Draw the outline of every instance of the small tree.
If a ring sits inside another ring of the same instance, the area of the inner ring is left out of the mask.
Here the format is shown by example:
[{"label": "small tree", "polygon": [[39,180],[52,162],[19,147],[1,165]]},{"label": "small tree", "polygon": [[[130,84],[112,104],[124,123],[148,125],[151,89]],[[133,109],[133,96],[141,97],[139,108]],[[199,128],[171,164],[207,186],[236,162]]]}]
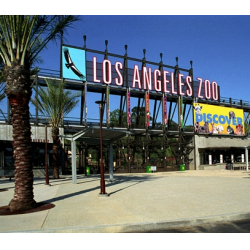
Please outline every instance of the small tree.
[{"label": "small tree", "polygon": [[37,107],[38,111],[42,113],[46,118],[48,122],[52,127],[53,149],[53,178],[58,179],[59,177],[58,154],[58,149],[60,145],[59,132],[59,128],[63,121],[63,119],[77,104],[79,100],[76,99],[82,94],[80,92],[76,93],[72,93],[71,91],[64,89],[65,85],[63,81],[50,81],[46,79],[47,88],[45,89],[38,85],[37,96],[30,101]]},{"label": "small tree", "polygon": [[118,126],[119,124],[119,119],[121,115],[121,123],[122,125],[126,124],[127,118],[127,113],[119,110],[120,109],[115,109],[114,111],[110,112],[110,118],[111,124],[109,125],[114,126]]}]

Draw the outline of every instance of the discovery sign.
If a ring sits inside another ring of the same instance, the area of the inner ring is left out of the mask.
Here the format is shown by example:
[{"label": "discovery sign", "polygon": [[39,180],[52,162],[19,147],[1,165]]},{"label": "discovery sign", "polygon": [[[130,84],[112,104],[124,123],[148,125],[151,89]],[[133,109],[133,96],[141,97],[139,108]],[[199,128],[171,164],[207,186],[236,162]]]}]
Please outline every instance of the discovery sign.
[{"label": "discovery sign", "polygon": [[240,135],[244,135],[244,114],[242,109],[237,109],[229,107],[224,107],[206,104],[202,104],[194,103],[193,109],[194,111],[194,128],[195,132],[201,133],[220,134]]}]

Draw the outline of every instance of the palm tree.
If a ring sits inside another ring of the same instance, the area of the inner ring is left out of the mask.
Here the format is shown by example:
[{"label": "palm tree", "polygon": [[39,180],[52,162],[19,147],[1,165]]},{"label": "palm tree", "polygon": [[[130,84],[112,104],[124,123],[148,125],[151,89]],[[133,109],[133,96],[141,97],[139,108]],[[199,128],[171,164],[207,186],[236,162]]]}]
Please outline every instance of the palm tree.
[{"label": "palm tree", "polygon": [[[4,89],[4,85],[2,83],[0,79],[0,105],[2,101],[5,97]],[[0,113],[2,113],[4,115],[2,110],[1,109],[0,107]]]},{"label": "palm tree", "polygon": [[[3,69],[2,71],[3,65],[2,59],[0,56],[0,106],[2,101],[6,96],[5,93],[4,78]],[[0,107],[0,112],[3,116],[4,118],[4,114],[1,108]]]},{"label": "palm tree", "polygon": [[29,119],[29,103],[32,91],[30,77],[31,68],[38,58],[39,54],[49,42],[57,39],[69,27],[79,18],[72,16],[44,16],[34,15],[30,16],[20,15],[0,15],[0,54],[4,65],[3,70],[6,83],[5,87],[5,91],[11,106],[11,123],[13,127],[13,156],[15,163],[15,185],[14,196],[9,205],[10,211],[27,210],[36,207],[36,201],[34,200],[33,185],[32,156],[31,129]]},{"label": "palm tree", "polygon": [[[0,88],[0,104],[1,102],[5,97],[4,89],[4,85],[3,84]],[[0,82],[0,84],[1,84],[1,83]]]},{"label": "palm tree", "polygon": [[53,178],[57,179],[59,178],[58,155],[58,148],[60,145],[59,132],[59,128],[63,121],[63,117],[67,116],[68,113],[72,111],[72,109],[76,106],[78,102],[77,98],[81,96],[81,92],[73,93],[68,90],[64,90],[65,86],[64,81],[58,82],[60,81],[53,81],[46,79],[47,88],[45,89],[38,85],[37,96],[30,101],[37,107],[38,111],[42,113],[46,118],[48,122],[52,127],[53,149]]},{"label": "palm tree", "polygon": [[5,97],[4,88],[3,81],[4,83],[4,77],[2,69],[3,65],[2,59],[0,56],[0,104],[1,102]]}]

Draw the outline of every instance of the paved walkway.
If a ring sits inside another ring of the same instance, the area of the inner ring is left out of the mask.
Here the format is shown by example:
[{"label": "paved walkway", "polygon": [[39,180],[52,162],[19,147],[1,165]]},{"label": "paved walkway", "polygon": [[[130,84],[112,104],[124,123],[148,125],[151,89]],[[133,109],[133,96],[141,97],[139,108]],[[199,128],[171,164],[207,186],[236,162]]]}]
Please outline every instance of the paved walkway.
[{"label": "paved walkway", "polygon": [[[64,176],[58,180],[50,180],[51,186],[45,185],[45,179],[35,179],[34,184],[35,201],[40,202],[53,203],[55,207],[47,210],[24,214],[0,216],[0,232],[64,232],[81,232],[85,233],[106,232],[134,232],[158,229],[167,229],[179,226],[197,225],[203,223],[212,223],[218,221],[224,221],[250,218],[250,172],[243,171],[207,170],[193,171],[184,171],[159,173],[127,174],[114,174],[115,181],[109,183],[109,176],[105,174],[106,190],[109,195],[108,197],[99,197],[100,187],[100,175],[92,175],[88,177],[77,175],[77,184],[72,184],[71,176]],[[14,187],[14,180],[0,179],[0,189],[9,189],[0,193],[0,206],[6,206],[13,197]]]}]

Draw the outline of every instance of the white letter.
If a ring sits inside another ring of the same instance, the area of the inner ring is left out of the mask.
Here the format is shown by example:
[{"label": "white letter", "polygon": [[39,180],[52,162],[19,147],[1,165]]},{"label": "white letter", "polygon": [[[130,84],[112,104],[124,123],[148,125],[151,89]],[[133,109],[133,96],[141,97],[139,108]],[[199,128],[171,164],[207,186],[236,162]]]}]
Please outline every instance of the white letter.
[{"label": "white letter", "polygon": [[179,95],[184,95],[184,93],[182,91],[182,86],[184,86],[184,83],[182,81],[182,77],[185,75],[181,74],[178,74],[178,81],[179,91]]},{"label": "white letter", "polygon": [[193,95],[192,86],[190,84],[192,81],[192,77],[190,76],[186,76],[186,82],[188,89],[186,91],[186,95],[191,97]]},{"label": "white letter", "polygon": [[175,81],[175,77],[173,72],[171,72],[171,93],[173,94],[177,94],[177,93],[174,89]]},{"label": "white letter", "polygon": [[[110,84],[112,81],[111,64],[111,63],[108,59],[104,59],[103,62],[103,82],[106,84]],[[106,68],[106,65],[108,65],[108,68]]]},{"label": "white letter", "polygon": [[132,87],[135,88],[135,84],[137,81],[138,85],[138,88],[141,89],[141,84],[140,80],[139,71],[138,65],[134,65],[134,67],[133,80]]},{"label": "white letter", "polygon": [[157,78],[161,76],[161,74],[160,70],[156,69],[154,71],[154,86],[155,90],[160,92],[161,90],[161,80],[157,80],[159,79]]},{"label": "white letter", "polygon": [[212,96],[214,100],[218,100],[218,86],[217,82],[213,81],[212,84]]},{"label": "white letter", "polygon": [[96,61],[96,57],[93,57],[93,82],[101,83],[99,82],[102,82],[98,79],[97,78],[97,72]]},{"label": "white letter", "polygon": [[[115,84],[119,86],[122,86],[123,82],[123,77],[120,71],[119,70],[119,69],[123,69],[123,66],[121,62],[116,62],[115,65],[115,69],[117,73],[119,78],[115,78]],[[120,82],[119,80],[120,78]]]},{"label": "white letter", "polygon": [[205,80],[204,82],[205,86],[205,95],[206,99],[210,99],[211,98],[211,94],[210,81],[209,80]]},{"label": "white letter", "polygon": [[197,77],[196,79],[199,80],[199,84],[198,93],[198,98],[203,98],[203,96],[201,96],[201,92],[202,82],[202,78]]},{"label": "white letter", "polygon": [[[143,68],[143,82],[144,90],[152,90],[151,79],[151,68],[149,68],[149,72],[147,74],[147,69],[144,65]],[[146,85],[147,83],[147,87]]]},{"label": "white letter", "polygon": [[169,80],[167,80],[167,74],[169,74],[169,72],[164,70],[163,73],[163,89],[164,93],[170,93],[169,89],[168,91],[167,89],[167,85],[169,82]]}]

